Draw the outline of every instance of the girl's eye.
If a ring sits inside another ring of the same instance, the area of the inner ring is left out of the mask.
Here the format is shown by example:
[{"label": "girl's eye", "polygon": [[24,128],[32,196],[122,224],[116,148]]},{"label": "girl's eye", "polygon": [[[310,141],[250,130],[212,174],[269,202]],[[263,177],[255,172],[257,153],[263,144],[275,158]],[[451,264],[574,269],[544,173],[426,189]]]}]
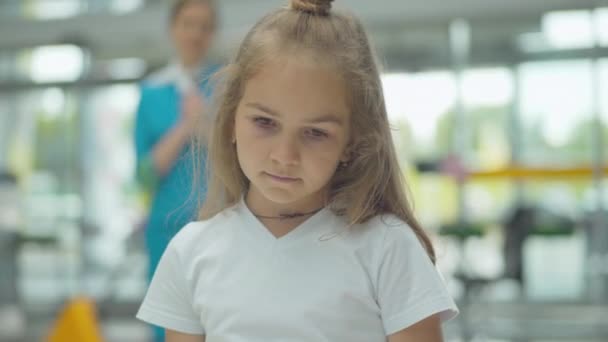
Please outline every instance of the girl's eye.
[{"label": "girl's eye", "polygon": [[253,120],[256,125],[262,128],[272,128],[277,125],[275,123],[272,119],[264,117],[255,117]]},{"label": "girl's eye", "polygon": [[311,138],[316,139],[323,139],[327,137],[328,137],[328,135],[325,131],[312,128],[314,129],[309,129],[306,131],[306,135]]}]

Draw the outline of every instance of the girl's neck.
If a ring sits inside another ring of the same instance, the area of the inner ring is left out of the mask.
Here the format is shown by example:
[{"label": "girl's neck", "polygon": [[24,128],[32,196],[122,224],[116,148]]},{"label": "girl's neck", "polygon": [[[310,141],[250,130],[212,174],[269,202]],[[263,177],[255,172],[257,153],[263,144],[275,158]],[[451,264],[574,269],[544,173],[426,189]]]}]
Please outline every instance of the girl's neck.
[{"label": "girl's neck", "polygon": [[283,220],[279,220],[259,218],[259,220],[266,228],[275,238],[280,238],[288,234],[300,225],[306,221],[310,217],[298,217],[293,219]]},{"label": "girl's neck", "polygon": [[246,204],[255,215],[271,218],[276,218],[294,216],[308,216],[299,214],[313,214],[325,206],[325,201],[323,196],[316,196],[302,200],[289,203],[277,203],[266,199],[263,195],[259,194],[255,191],[249,191],[245,197]]},{"label": "girl's neck", "polygon": [[286,235],[316,213],[325,206],[325,202],[324,197],[312,198],[302,201],[298,201],[286,204],[272,202],[254,190],[248,192],[245,197],[245,203],[249,209],[264,225],[276,238]]}]

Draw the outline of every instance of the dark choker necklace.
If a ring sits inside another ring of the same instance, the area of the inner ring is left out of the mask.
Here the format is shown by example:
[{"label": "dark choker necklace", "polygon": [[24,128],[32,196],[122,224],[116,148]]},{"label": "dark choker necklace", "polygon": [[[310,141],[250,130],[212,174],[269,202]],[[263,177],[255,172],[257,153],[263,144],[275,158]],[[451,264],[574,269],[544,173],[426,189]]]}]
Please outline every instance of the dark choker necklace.
[{"label": "dark choker necklace", "polygon": [[312,211],[303,213],[299,213],[283,214],[276,216],[267,216],[254,214],[255,217],[265,219],[274,219],[285,220],[290,219],[307,216],[313,215],[322,210],[324,208],[322,207]]}]

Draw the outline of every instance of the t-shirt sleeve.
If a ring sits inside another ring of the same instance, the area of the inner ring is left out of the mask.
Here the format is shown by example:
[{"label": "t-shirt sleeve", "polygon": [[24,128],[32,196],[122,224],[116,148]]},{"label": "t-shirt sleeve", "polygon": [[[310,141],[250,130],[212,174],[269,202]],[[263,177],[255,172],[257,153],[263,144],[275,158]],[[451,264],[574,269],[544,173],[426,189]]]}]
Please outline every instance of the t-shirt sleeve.
[{"label": "t-shirt sleeve", "polygon": [[179,249],[176,245],[175,237],[170,243],[162,257],[156,270],[146,295],[142,303],[136,316],[139,319],[148,323],[167,329],[189,334],[204,335],[205,332],[200,320],[192,306],[193,301],[189,284],[185,273],[186,268],[180,258]]},{"label": "t-shirt sleeve", "polygon": [[377,265],[376,289],[378,302],[386,335],[390,335],[406,328],[432,315],[439,313],[442,321],[446,321],[456,316],[459,311],[448,292],[443,279],[415,234],[408,226],[403,223],[396,226],[388,227],[386,233]]}]

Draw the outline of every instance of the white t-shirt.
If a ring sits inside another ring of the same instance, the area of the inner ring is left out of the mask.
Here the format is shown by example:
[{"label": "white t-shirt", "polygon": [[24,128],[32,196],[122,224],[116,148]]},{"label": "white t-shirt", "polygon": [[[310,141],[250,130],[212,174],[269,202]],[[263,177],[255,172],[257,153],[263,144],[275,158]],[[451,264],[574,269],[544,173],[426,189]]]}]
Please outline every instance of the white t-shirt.
[{"label": "white t-shirt", "polygon": [[386,341],[386,336],[404,329],[437,312],[444,321],[453,318],[458,311],[440,275],[430,260],[414,233],[405,223],[394,216],[376,217],[363,224],[348,228],[345,221],[325,208],[283,237],[276,239],[242,202],[206,221],[190,223],[173,238],[162,258],[137,316],[141,320],[178,332],[206,335],[206,342],[343,341],[379,342]]}]

